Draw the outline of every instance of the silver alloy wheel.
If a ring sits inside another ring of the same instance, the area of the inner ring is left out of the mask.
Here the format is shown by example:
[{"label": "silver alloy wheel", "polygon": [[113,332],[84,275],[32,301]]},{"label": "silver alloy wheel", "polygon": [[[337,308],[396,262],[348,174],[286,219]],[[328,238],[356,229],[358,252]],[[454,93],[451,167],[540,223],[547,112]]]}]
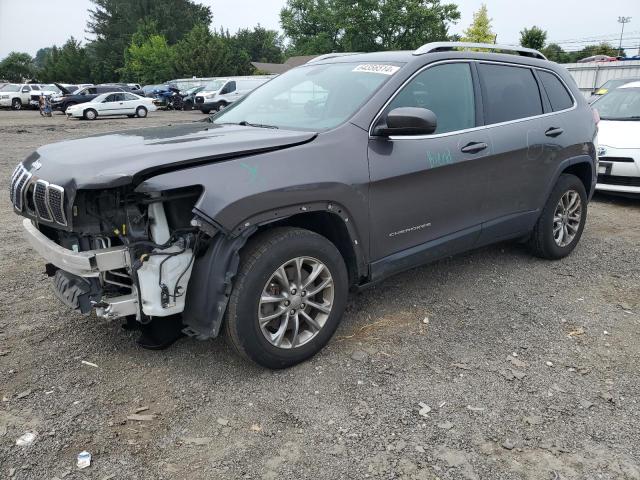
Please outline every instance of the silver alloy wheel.
[{"label": "silver alloy wheel", "polygon": [[97,116],[95,112],[92,110],[90,109],[85,112],[85,117],[89,120],[94,120]]},{"label": "silver alloy wheel", "polygon": [[582,219],[582,203],[579,193],[574,190],[568,190],[561,198],[555,210],[553,220],[553,234],[556,244],[561,247],[565,247],[573,241],[579,229]]},{"label": "silver alloy wheel", "polygon": [[299,347],[313,339],[325,325],[333,307],[334,295],[334,287],[332,275],[327,266],[319,260],[311,257],[297,257],[282,264],[271,276],[263,289],[258,309],[258,322],[264,337],[273,345],[279,348],[288,349]]},{"label": "silver alloy wheel", "polygon": [[144,118],[147,116],[147,112],[146,108],[142,107],[138,107],[138,108],[136,112],[139,118]]}]

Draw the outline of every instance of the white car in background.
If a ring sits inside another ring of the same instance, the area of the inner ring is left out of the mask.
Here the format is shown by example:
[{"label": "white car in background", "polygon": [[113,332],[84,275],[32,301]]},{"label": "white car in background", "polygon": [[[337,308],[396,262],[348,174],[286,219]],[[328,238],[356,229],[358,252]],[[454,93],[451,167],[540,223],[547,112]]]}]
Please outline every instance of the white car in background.
[{"label": "white car in background", "polygon": [[47,85],[33,84],[7,84],[0,88],[0,107],[9,107],[15,110],[19,110],[29,106],[37,108],[40,96],[42,95],[50,97],[56,94],[56,91],[49,89]]},{"label": "white car in background", "polygon": [[66,109],[65,113],[69,116],[90,120],[94,120],[99,117],[110,116],[125,115],[131,118],[136,116],[142,118],[146,117],[148,112],[157,110],[151,98],[143,97],[127,92],[110,92],[99,95],[89,102],[70,106]]},{"label": "white car in background", "polygon": [[602,191],[640,195],[640,80],[619,87],[598,99],[592,105],[598,112],[600,116],[598,139],[598,151],[599,163],[596,189]]}]

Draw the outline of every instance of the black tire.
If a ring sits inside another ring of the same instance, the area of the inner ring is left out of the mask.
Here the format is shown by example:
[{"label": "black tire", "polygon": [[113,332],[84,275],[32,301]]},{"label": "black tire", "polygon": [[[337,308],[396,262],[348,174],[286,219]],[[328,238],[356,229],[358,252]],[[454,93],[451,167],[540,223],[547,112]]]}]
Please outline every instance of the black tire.
[{"label": "black tire", "polygon": [[145,107],[141,106],[139,106],[136,110],[136,116],[139,118],[145,118],[147,115],[147,110]]},{"label": "black tire", "polygon": [[68,108],[77,104],[77,102],[69,102],[65,104],[62,110],[63,113],[66,113],[66,111]]},{"label": "black tire", "polygon": [[220,112],[228,107],[228,104],[225,102],[221,102],[220,104],[216,106],[216,111]]},{"label": "black tire", "polygon": [[[242,250],[240,264],[228,305],[224,325],[227,340],[240,355],[262,366],[272,369],[287,368],[310,358],[322,349],[333,335],[341,319],[346,303],[348,291],[348,277],[344,260],[335,246],[325,238],[311,231],[295,228],[283,227],[269,230],[252,238]],[[333,280],[333,305],[324,324],[310,340],[300,346],[287,349],[277,347],[268,341],[262,332],[258,320],[258,313],[262,292],[273,273],[286,262],[301,256],[314,258],[322,262],[329,271]]]},{"label": "black tire", "polygon": [[211,110],[209,109],[203,109],[201,110],[203,114],[209,114]]},{"label": "black tire", "polygon": [[89,108],[91,109],[86,109],[83,114],[83,118],[87,120],[95,120],[98,116],[98,114],[96,110]]},{"label": "black tire", "polygon": [[[561,174],[550,195],[529,239],[529,245],[533,254],[541,258],[555,260],[563,258],[570,254],[579,242],[585,226],[588,206],[588,199],[584,185],[579,178],[571,174]],[[554,237],[554,216],[561,199],[567,194],[572,191],[578,193],[581,202],[580,221],[574,236],[569,244],[562,246],[557,243]]]},{"label": "black tire", "polygon": [[130,118],[135,118],[136,115],[134,114],[128,114],[127,117]]},{"label": "black tire", "polygon": [[22,108],[22,103],[21,99],[17,98],[12,99],[12,103],[11,108],[14,110],[21,110]]}]

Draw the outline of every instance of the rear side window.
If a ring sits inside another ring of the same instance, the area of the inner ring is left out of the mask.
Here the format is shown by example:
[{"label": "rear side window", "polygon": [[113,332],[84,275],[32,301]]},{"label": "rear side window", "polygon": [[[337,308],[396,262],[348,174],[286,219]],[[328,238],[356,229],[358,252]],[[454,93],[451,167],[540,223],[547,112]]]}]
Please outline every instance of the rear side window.
[{"label": "rear side window", "polygon": [[567,109],[573,107],[573,99],[565,87],[556,75],[545,71],[539,70],[538,73],[540,79],[549,99],[553,111],[558,111]]},{"label": "rear side window", "polygon": [[475,105],[472,75],[470,67],[468,63],[450,63],[427,68],[410,81],[402,91],[396,96],[388,107],[388,111],[401,107],[419,107],[429,109],[435,113],[437,120],[436,134],[467,129],[475,127]]},{"label": "rear side window", "polygon": [[125,93],[124,96],[124,97],[127,101],[136,100],[138,99],[138,97],[134,95],[129,93]]},{"label": "rear side window", "polygon": [[538,85],[530,68],[490,64],[479,64],[478,67],[483,87],[483,100],[486,124],[493,124],[535,116],[543,113],[542,104]]}]

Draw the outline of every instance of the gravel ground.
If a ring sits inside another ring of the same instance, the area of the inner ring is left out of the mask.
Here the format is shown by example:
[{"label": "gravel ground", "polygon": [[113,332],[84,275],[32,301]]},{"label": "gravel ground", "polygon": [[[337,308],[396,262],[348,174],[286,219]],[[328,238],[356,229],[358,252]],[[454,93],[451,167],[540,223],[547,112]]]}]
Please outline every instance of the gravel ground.
[{"label": "gravel ground", "polygon": [[[7,194],[0,195],[0,219],[5,236],[0,248],[0,406],[0,478],[25,479],[344,479],[348,478],[463,479],[640,479],[640,370],[640,201],[598,196],[591,205],[587,228],[576,252],[560,263],[533,259],[520,245],[506,244],[486,248],[404,273],[352,297],[341,326],[326,350],[310,361],[286,371],[266,371],[236,358],[221,338],[206,342],[184,339],[167,351],[149,352],[135,346],[135,334],[121,330],[120,324],[68,312],[52,295],[40,260],[21,238],[19,219],[12,211]],[[201,119],[200,112],[150,114],[149,119],[116,119],[91,122],[40,118],[36,111],[0,111],[0,189],[5,190],[14,165],[40,144],[112,130]],[[94,456],[90,468],[76,469],[76,455],[85,449]],[[16,446],[16,439],[26,432],[38,433],[31,446]],[[134,421],[126,417],[136,413],[149,416]]]}]

